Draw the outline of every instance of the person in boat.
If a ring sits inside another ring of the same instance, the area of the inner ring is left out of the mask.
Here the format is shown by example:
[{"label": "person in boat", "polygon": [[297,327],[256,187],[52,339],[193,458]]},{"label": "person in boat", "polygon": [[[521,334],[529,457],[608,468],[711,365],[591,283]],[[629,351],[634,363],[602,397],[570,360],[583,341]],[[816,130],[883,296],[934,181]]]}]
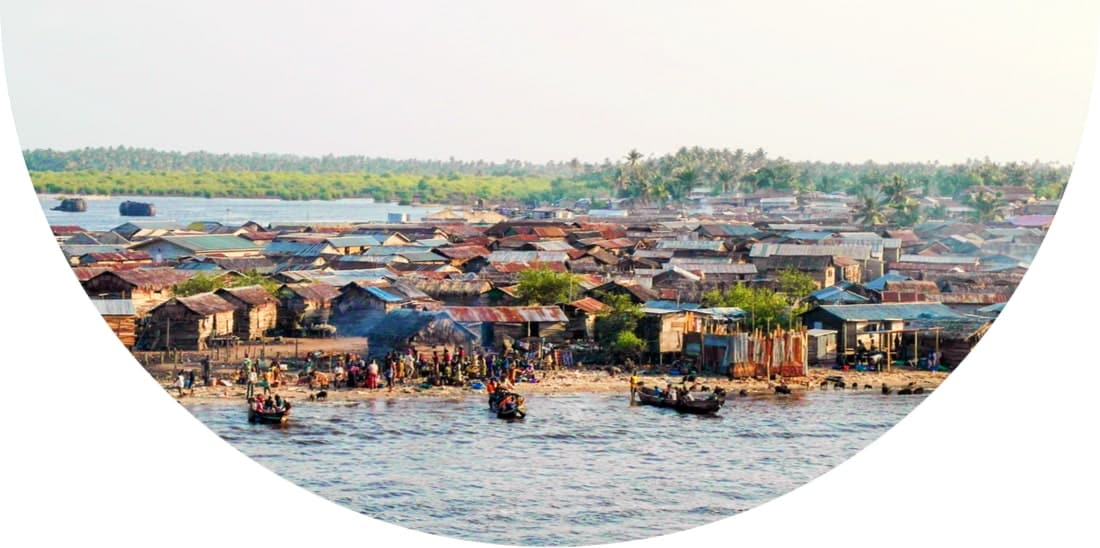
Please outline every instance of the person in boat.
[{"label": "person in boat", "polygon": [[516,400],[513,394],[506,394],[501,400],[498,405],[499,410],[502,412],[509,412],[515,409],[516,404]]},{"label": "person in boat", "polygon": [[284,401],[279,394],[275,394],[274,397],[273,406],[275,411],[279,411],[283,410],[284,406]]}]

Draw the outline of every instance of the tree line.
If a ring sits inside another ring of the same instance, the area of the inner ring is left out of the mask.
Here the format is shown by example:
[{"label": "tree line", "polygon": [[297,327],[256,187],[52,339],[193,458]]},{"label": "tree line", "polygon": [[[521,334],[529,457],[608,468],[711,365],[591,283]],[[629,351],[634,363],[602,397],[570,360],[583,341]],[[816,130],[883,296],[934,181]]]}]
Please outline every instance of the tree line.
[{"label": "tree line", "polygon": [[904,194],[970,199],[969,188],[1026,187],[1043,199],[1060,198],[1073,166],[1038,161],[998,163],[985,159],[954,164],[924,163],[877,163],[799,162],[768,155],[762,148],[755,151],[684,147],[671,154],[651,155],[632,149],[621,157],[596,163],[572,160],[539,164],[512,160],[502,162],[371,158],[363,156],[334,156],[310,157],[274,154],[218,154],[206,152],[169,152],[138,148],[114,147],[59,151],[48,149],[25,150],[23,154],[37,192],[58,193],[159,195],[172,194],[212,197],[266,197],[288,199],[333,199],[368,196],[382,201],[465,202],[474,199],[555,202],[564,199],[588,199],[599,205],[620,197],[639,204],[660,206],[681,201],[695,195],[718,196],[764,190],[839,193],[875,199],[882,211],[870,211],[873,217],[888,213],[905,220],[915,215],[907,201],[887,186],[904,187]]}]

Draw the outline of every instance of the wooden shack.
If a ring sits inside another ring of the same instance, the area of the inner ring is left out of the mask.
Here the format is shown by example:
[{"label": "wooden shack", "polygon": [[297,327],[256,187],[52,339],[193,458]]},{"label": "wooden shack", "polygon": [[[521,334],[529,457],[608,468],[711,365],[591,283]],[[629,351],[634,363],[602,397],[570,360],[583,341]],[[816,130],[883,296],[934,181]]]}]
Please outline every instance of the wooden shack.
[{"label": "wooden shack", "polygon": [[313,283],[285,284],[276,292],[279,302],[278,308],[277,329],[283,333],[298,333],[307,334],[309,329],[319,325],[328,325],[332,302],[340,293],[339,288],[323,283]]},{"label": "wooden shack", "polygon": [[137,346],[144,350],[168,350],[172,349],[202,351],[208,350],[215,339],[232,337],[234,332],[234,316],[236,309],[233,304],[213,293],[204,293],[186,297],[174,297],[150,310],[148,319],[142,330]]},{"label": "wooden shack", "polygon": [[442,308],[453,320],[473,332],[478,334],[482,345],[499,347],[507,338],[514,339],[540,338],[553,342],[562,340],[565,335],[565,327],[569,319],[559,306],[506,306],[446,307]]},{"label": "wooden shack", "polygon": [[260,339],[276,327],[278,315],[278,300],[266,289],[259,285],[248,286],[233,288],[221,288],[214,293],[229,302],[235,307],[236,311],[234,317],[234,334],[242,340],[253,340]]},{"label": "wooden shack", "polygon": [[136,323],[137,317],[132,300],[127,299],[91,299],[93,304],[109,327],[127,350],[134,348],[136,340]]},{"label": "wooden shack", "polygon": [[196,272],[164,268],[156,268],[106,271],[90,278],[82,283],[86,293],[92,298],[125,299],[132,300],[136,315],[142,316],[154,307],[165,302],[173,297],[173,286],[186,280],[193,276]]}]

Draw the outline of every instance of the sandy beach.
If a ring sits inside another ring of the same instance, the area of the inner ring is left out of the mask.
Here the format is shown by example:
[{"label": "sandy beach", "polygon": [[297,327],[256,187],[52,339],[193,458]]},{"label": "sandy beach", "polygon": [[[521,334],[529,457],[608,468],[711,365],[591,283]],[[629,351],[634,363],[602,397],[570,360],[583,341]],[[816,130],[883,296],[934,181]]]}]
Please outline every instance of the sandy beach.
[{"label": "sandy beach", "polygon": [[[697,384],[724,388],[729,398],[740,397],[741,391],[752,397],[798,397],[808,392],[821,390],[849,393],[880,393],[882,384],[888,385],[895,392],[904,386],[921,387],[926,391],[933,390],[946,379],[948,373],[896,368],[888,372],[839,371],[830,369],[811,369],[809,375],[780,381],[757,379],[728,380],[725,376],[697,375]],[[588,370],[537,371],[538,383],[517,382],[516,392],[526,395],[596,393],[620,393],[628,397],[630,383],[628,373],[611,373],[594,367]],[[422,388],[416,380],[393,386],[393,392],[384,387],[371,390],[361,387],[331,387],[326,390],[328,401],[353,401],[376,398],[433,397],[444,398],[469,397],[485,394],[484,388],[477,390],[468,386],[436,386]],[[236,384],[202,387],[200,378],[194,390],[186,390],[180,397],[174,385],[176,365],[159,365],[147,369],[164,387],[168,393],[181,399],[196,399],[237,403],[244,401],[245,386]],[[272,388],[271,392],[297,402],[308,401],[310,395],[321,389],[302,384],[286,384]],[[640,375],[641,384],[649,385],[681,384],[682,377],[674,375]],[[233,369],[215,366],[218,379],[230,382],[234,379]],[[775,385],[784,382],[791,388],[791,395],[775,395]],[[839,377],[847,387],[838,389],[835,380],[827,381],[828,377]],[[198,369],[198,363],[185,363],[178,366],[183,369]]]}]

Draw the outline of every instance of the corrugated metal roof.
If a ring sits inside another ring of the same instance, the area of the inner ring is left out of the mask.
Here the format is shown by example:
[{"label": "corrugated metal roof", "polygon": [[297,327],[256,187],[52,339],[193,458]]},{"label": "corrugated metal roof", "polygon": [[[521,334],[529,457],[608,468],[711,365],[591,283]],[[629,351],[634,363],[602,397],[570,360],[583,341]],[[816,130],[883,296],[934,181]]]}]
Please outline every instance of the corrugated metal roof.
[{"label": "corrugated metal roof", "polygon": [[446,307],[442,309],[456,321],[464,323],[492,322],[498,323],[557,322],[567,322],[568,318],[558,306],[499,307]]},{"label": "corrugated metal roof", "polygon": [[268,243],[263,249],[263,254],[273,256],[317,257],[332,251],[331,246],[324,242],[313,241],[305,242],[279,240]]},{"label": "corrugated metal roof", "polygon": [[91,299],[93,304],[102,316],[133,316],[137,314],[132,300],[128,299]]},{"label": "corrugated metal roof", "polygon": [[90,253],[121,252],[126,251],[126,246],[122,245],[107,245],[103,244],[93,245],[66,245],[62,244],[60,248],[66,258],[78,257]]},{"label": "corrugated metal roof", "polygon": [[910,277],[894,272],[888,272],[882,276],[864,284],[865,288],[877,291],[881,291],[884,290],[887,283],[893,281],[902,281],[911,279]]},{"label": "corrugated metal roof", "polygon": [[337,248],[352,247],[370,247],[381,246],[382,242],[373,236],[368,235],[362,236],[342,236],[327,238],[325,241]]},{"label": "corrugated metal roof", "polygon": [[236,309],[231,303],[212,293],[203,293],[187,297],[179,297],[174,299],[186,308],[199,315],[206,316],[218,313],[231,311]]},{"label": "corrugated metal roof", "polygon": [[913,320],[920,318],[959,318],[963,316],[940,303],[884,303],[882,304],[823,305],[819,308],[845,321]]},{"label": "corrugated metal roof", "polygon": [[677,262],[673,261],[668,264],[693,272],[702,272],[705,274],[726,274],[753,275],[758,272],[756,265],[751,263],[735,263],[706,261],[694,262]]},{"label": "corrugated metal roof", "polygon": [[875,258],[872,247],[864,245],[812,245],[757,243],[752,245],[750,252],[750,257],[757,258],[764,258],[776,256],[844,256],[859,260],[866,260]]},{"label": "corrugated metal roof", "polygon": [[148,253],[141,251],[130,251],[126,252],[101,252],[87,253],[81,256],[81,262],[111,262],[151,260],[152,258]]},{"label": "corrugated metal roof", "polygon": [[394,255],[403,258],[412,263],[442,263],[447,261],[448,259],[430,251],[420,251],[422,252],[404,253],[399,253]]},{"label": "corrugated metal roof", "polygon": [[293,284],[287,284],[282,286],[305,300],[312,300],[327,301],[332,299],[339,295],[339,289],[326,283],[314,282],[315,283]]},{"label": "corrugated metal roof", "polygon": [[693,250],[721,252],[725,249],[724,242],[717,240],[659,240],[656,249],[661,250]]},{"label": "corrugated metal roof", "polygon": [[367,285],[365,286],[359,286],[368,293],[385,302],[394,303],[402,302],[404,299],[396,295],[390,293],[381,288],[374,286]]},{"label": "corrugated metal roof", "polygon": [[226,288],[219,289],[215,293],[220,295],[226,293],[246,303],[254,305],[277,302],[277,299],[263,287],[258,285],[244,287]]},{"label": "corrugated metal roof", "polygon": [[565,263],[568,259],[568,253],[557,251],[493,251],[488,258],[489,263]]},{"label": "corrugated metal roof", "polygon": [[609,306],[591,297],[586,297],[569,303],[569,305],[589,313],[598,313],[605,310],[610,310]]},{"label": "corrugated metal roof", "polygon": [[533,242],[529,244],[539,251],[555,251],[570,252],[576,250],[574,246],[567,242],[559,240],[543,240],[541,241]]},{"label": "corrugated metal roof", "polygon": [[950,265],[977,265],[980,261],[979,257],[955,255],[923,255],[903,254],[898,262],[905,263]]},{"label": "corrugated metal roof", "polygon": [[113,275],[138,288],[160,289],[172,286],[189,279],[194,276],[194,272],[181,271],[173,268],[155,268],[147,269],[117,270],[100,274],[100,276],[106,276]]},{"label": "corrugated metal roof", "polygon": [[364,256],[389,256],[408,253],[421,253],[425,252],[425,248],[420,246],[380,246],[376,247],[373,247],[363,253]]},{"label": "corrugated metal roof", "polygon": [[[188,236],[163,236],[158,239],[184,248],[193,251],[233,251],[258,249],[256,245],[250,241],[234,235],[192,235]],[[147,243],[157,240],[156,238]]]}]

